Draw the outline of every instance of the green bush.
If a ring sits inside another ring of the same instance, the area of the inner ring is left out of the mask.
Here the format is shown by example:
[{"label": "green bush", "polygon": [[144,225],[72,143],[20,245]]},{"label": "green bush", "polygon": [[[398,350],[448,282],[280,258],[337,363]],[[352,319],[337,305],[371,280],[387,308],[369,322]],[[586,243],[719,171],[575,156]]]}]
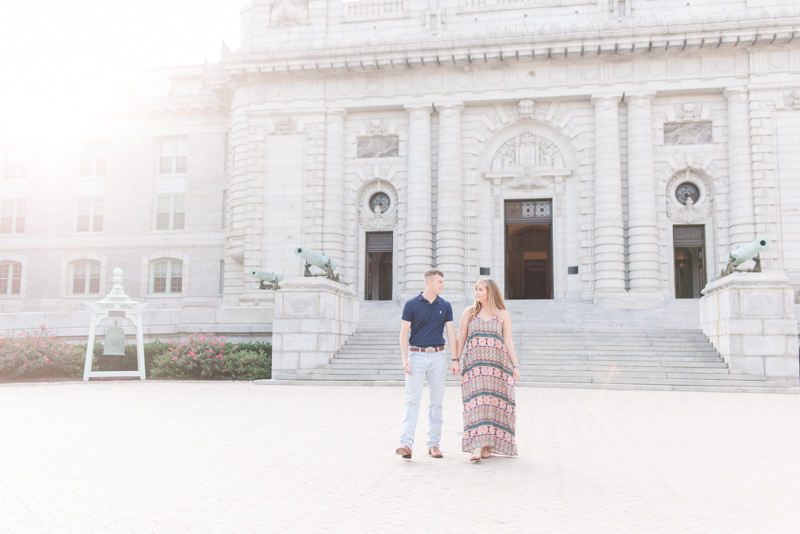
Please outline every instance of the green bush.
[{"label": "green bush", "polygon": [[56,339],[44,326],[36,330],[16,333],[14,332],[0,337],[0,379],[11,379],[64,376],[69,377],[75,376],[76,368],[76,362],[82,362],[81,352],[80,348]]},{"label": "green bush", "polygon": [[186,342],[173,343],[167,348],[168,352],[159,354],[154,358],[151,376],[157,379],[202,379],[223,380],[228,379],[249,380],[271,377],[271,347],[270,343],[256,342],[234,344],[226,343],[224,339],[212,335],[208,337],[203,334],[193,334]]},{"label": "green bush", "polygon": [[[188,341],[175,343],[171,340],[165,343],[159,340],[144,344],[145,368],[147,377],[166,379],[186,379],[251,380],[271,377],[272,346],[265,342],[227,343],[224,338],[208,334],[192,334]],[[24,378],[57,377],[82,378],[87,345],[72,345],[56,339],[45,327],[31,332],[13,333],[0,337],[0,380]],[[103,344],[97,342],[93,351],[93,371],[116,371],[135,370],[137,366],[136,344],[126,344],[125,356],[103,356]]]}]

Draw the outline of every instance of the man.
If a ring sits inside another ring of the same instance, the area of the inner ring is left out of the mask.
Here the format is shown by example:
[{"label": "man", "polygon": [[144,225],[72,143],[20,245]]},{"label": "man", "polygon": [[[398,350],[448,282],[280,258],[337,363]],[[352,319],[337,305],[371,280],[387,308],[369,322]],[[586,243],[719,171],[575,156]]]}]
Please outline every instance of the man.
[{"label": "man", "polygon": [[453,311],[450,303],[440,297],[444,286],[444,275],[440,270],[430,269],[424,273],[426,288],[424,292],[406,302],[402,316],[400,340],[403,368],[405,372],[405,391],[406,395],[405,414],[402,424],[401,446],[395,452],[406,459],[411,459],[413,445],[423,386],[427,378],[429,389],[429,408],[428,453],[435,458],[442,458],[440,446],[442,422],[442,408],[446,372],[448,365],[443,334],[446,327],[451,354],[456,357],[457,340],[453,320]]}]

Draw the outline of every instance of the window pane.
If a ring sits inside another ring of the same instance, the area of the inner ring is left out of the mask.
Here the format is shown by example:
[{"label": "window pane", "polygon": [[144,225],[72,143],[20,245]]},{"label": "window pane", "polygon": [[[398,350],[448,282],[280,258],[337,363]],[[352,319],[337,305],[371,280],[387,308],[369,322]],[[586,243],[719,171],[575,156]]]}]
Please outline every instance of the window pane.
[{"label": "window pane", "polygon": [[4,167],[4,179],[8,180],[12,180],[16,178],[16,165],[12,163],[6,163]]},{"label": "window pane", "polygon": [[11,289],[10,294],[20,294],[21,284],[21,264],[11,264],[11,272],[12,276],[11,283]]},{"label": "window pane", "polygon": [[183,156],[179,156],[181,157],[177,157],[176,168],[176,173],[185,173],[187,170],[187,157]]},{"label": "window pane", "polygon": [[0,233],[11,233],[13,228],[14,205],[14,201],[3,201],[1,207],[2,213],[0,219]]},{"label": "window pane", "polygon": [[173,229],[178,230],[184,229],[185,225],[185,197],[176,195],[174,205]]},{"label": "window pane", "polygon": [[86,284],[87,264],[82,263],[74,265],[73,269],[74,269],[72,289],[72,294],[84,294],[86,291]]},{"label": "window pane", "polygon": [[92,160],[82,160],[81,162],[80,175],[84,177],[88,176],[92,176]]},{"label": "window pane", "polygon": [[158,197],[157,204],[157,213],[170,213],[170,200],[171,200],[169,196],[162,196]]},{"label": "window pane", "polygon": [[172,262],[172,270],[170,284],[170,293],[180,293],[182,290],[182,263],[178,262]]},{"label": "window pane", "polygon": [[167,262],[161,262],[154,265],[154,272],[153,293],[166,293],[167,273]]},{"label": "window pane", "polygon": [[4,295],[9,294],[10,264],[2,264],[0,267],[0,294]]},{"label": "window pane", "polygon": [[90,216],[86,215],[78,215],[77,220],[76,231],[81,232],[85,232],[89,231]]},{"label": "window pane", "polygon": [[87,199],[80,199],[78,205],[78,215],[84,215],[88,216],[91,212],[91,199],[85,198]]},{"label": "window pane", "polygon": [[161,154],[162,158],[171,158],[173,155],[174,145],[174,141],[168,140],[170,141],[162,141],[162,147]]},{"label": "window pane", "polygon": [[98,232],[103,230],[104,198],[96,198],[94,205],[94,217],[92,229],[93,231]]},{"label": "window pane", "polygon": [[95,294],[99,293],[100,281],[100,263],[91,263],[89,287],[89,293]]},{"label": "window pane", "polygon": [[181,156],[185,157],[188,156],[188,140],[181,140],[177,141],[177,156],[181,157]]},{"label": "window pane", "polygon": [[162,157],[160,163],[160,168],[159,172],[162,174],[168,174],[172,173],[172,158],[168,158]]},{"label": "window pane", "polygon": [[26,163],[20,163],[18,167],[18,178],[21,179],[27,179],[28,175],[28,164]]},{"label": "window pane", "polygon": [[95,175],[98,176],[105,176],[106,172],[106,160],[104,159],[98,159],[95,163]]},{"label": "window pane", "polygon": [[157,221],[156,230],[169,230],[169,213],[159,213],[157,216]]}]

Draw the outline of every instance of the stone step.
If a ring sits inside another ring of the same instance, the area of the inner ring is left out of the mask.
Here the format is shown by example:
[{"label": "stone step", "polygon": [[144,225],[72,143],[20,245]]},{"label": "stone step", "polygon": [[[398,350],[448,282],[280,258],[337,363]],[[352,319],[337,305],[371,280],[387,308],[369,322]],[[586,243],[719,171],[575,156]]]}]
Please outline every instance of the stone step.
[{"label": "stone step", "polygon": [[[613,342],[607,341],[592,343],[578,343],[573,341],[555,342],[538,342],[514,339],[514,347],[533,347],[537,349],[576,350],[590,350],[602,348],[606,349],[611,348],[626,349],[656,347],[663,350],[715,350],[710,342],[675,343],[661,342],[649,342],[645,341],[639,342],[630,341],[626,342]],[[377,346],[395,346],[399,348],[399,344],[396,340],[392,343],[362,339],[347,340],[344,346],[353,349],[373,349]]]},{"label": "stone step", "polygon": [[[753,379],[746,375],[742,375],[738,378],[727,380],[711,379],[661,378],[571,377],[556,376],[552,377],[540,376],[529,378],[522,377],[518,384],[542,383],[620,385],[645,386],[665,386],[669,387],[682,386],[746,387],[790,388],[791,386],[788,381],[780,380],[767,380],[757,377]],[[376,374],[364,375],[329,374],[292,374],[281,375],[281,379],[304,379],[314,381],[346,381],[350,380],[361,381],[384,381],[391,380],[391,375]],[[445,382],[456,384],[460,384],[460,378],[449,376]],[[397,383],[403,383],[398,378]]]},{"label": "stone step", "polygon": [[[526,357],[563,356],[576,355],[580,356],[584,355],[591,356],[607,356],[611,357],[622,356],[643,356],[647,357],[670,356],[691,356],[716,355],[716,351],[712,350],[641,350],[626,349],[622,348],[618,350],[571,350],[567,349],[563,350],[553,349],[543,350],[525,350],[521,347],[517,347],[518,356],[521,360]],[[395,349],[384,348],[362,349],[353,349],[348,346],[339,351],[338,355],[380,354],[400,356],[401,352],[399,348]]]},{"label": "stone step", "polygon": [[[525,373],[550,372],[585,372],[589,371],[607,373],[612,371],[629,372],[658,372],[662,373],[683,372],[718,374],[728,374],[729,370],[725,364],[712,364],[716,367],[693,367],[689,365],[673,366],[654,365],[650,366],[640,365],[628,365],[622,366],[614,364],[610,365],[569,364],[559,365],[537,365],[527,364],[523,362],[520,366],[521,372]],[[400,359],[390,363],[365,364],[353,363],[343,363],[339,361],[335,361],[324,368],[331,369],[356,370],[360,371],[383,370],[400,370]]]},{"label": "stone step", "polygon": [[[706,373],[696,373],[680,371],[672,372],[647,372],[622,370],[618,369],[612,372],[574,371],[545,371],[523,372],[520,381],[550,380],[557,377],[569,381],[576,379],[594,381],[598,379],[690,379],[709,379],[725,381],[742,379],[742,375],[733,375],[725,373],[714,374]],[[364,370],[353,370],[336,367],[311,370],[310,374],[332,376],[330,375],[342,376],[346,375],[356,377],[364,376]],[[403,379],[404,375],[403,371],[398,369],[373,370],[370,375],[377,375],[391,377],[395,379]],[[749,375],[746,380],[767,380],[766,376],[755,376]]]},{"label": "stone step", "polygon": [[[623,364],[630,361],[675,362],[722,362],[721,358],[715,355],[703,356],[679,356],[645,357],[629,355],[617,355],[613,357],[583,354],[579,355],[574,354],[570,355],[542,355],[535,357],[520,355],[520,362],[527,363],[574,362],[583,362],[587,361],[594,362],[609,362],[613,364]],[[347,359],[365,361],[399,361],[401,358],[399,353],[391,355],[386,353],[359,355],[355,354],[339,353],[333,360]]]},{"label": "stone step", "polygon": [[[608,371],[614,368],[630,369],[637,370],[666,369],[670,370],[691,369],[695,372],[706,372],[702,369],[717,370],[728,373],[728,365],[722,361],[704,361],[698,362],[690,361],[670,362],[634,360],[626,362],[610,361],[606,362],[600,361],[577,360],[578,363],[559,360],[526,361],[522,360],[520,364],[521,369],[564,370],[579,370]],[[401,359],[341,359],[337,357],[327,367],[335,366],[345,368],[372,370],[370,369],[399,368]]]}]

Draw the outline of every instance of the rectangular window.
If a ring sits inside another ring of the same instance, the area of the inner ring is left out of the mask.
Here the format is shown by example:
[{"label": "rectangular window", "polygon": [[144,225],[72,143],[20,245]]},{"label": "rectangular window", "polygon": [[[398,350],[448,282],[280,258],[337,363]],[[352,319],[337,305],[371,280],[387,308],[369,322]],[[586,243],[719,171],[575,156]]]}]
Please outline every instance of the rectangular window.
[{"label": "rectangular window", "polygon": [[181,293],[182,289],[182,263],[178,262],[170,262],[171,266],[170,287],[170,293]]},{"label": "rectangular window", "polygon": [[220,260],[220,268],[219,289],[219,293],[221,296],[224,292],[224,276],[225,264],[224,260]]},{"label": "rectangular window", "polygon": [[155,264],[154,271],[153,292],[156,293],[166,293],[167,282],[167,278],[168,262],[162,262]]},{"label": "rectangular window", "polygon": [[227,203],[228,191],[223,189],[222,202],[222,217],[221,228],[226,230],[227,224]]},{"label": "rectangular window", "polygon": [[165,260],[152,264],[152,293],[169,294],[180,294],[182,291],[182,262],[174,260]]},{"label": "rectangular window", "polygon": [[17,233],[23,233],[25,226],[25,200],[4,200],[0,205],[0,234]]},{"label": "rectangular window", "polygon": [[8,180],[22,180],[27,179],[28,175],[29,159],[29,149],[25,146],[21,146],[11,145],[4,148],[0,154],[3,160],[3,179]]},{"label": "rectangular window", "polygon": [[159,163],[159,174],[182,174],[187,172],[188,164],[188,139],[168,139],[161,141],[161,145]]},{"label": "rectangular window", "polygon": [[78,201],[76,223],[76,232],[99,232],[103,230],[103,220],[104,198],[80,198]]},{"label": "rectangular window", "polygon": [[181,195],[174,195],[166,196],[157,196],[156,226],[156,230],[183,230],[185,227],[185,196]]},{"label": "rectangular window", "polygon": [[78,264],[74,266],[73,277],[73,294],[82,294],[86,293],[87,266],[86,262],[82,264]]},{"label": "rectangular window", "polygon": [[84,177],[105,176],[106,166],[106,144],[105,140],[99,140],[95,141],[87,141],[81,144],[81,150],[80,176]]}]

